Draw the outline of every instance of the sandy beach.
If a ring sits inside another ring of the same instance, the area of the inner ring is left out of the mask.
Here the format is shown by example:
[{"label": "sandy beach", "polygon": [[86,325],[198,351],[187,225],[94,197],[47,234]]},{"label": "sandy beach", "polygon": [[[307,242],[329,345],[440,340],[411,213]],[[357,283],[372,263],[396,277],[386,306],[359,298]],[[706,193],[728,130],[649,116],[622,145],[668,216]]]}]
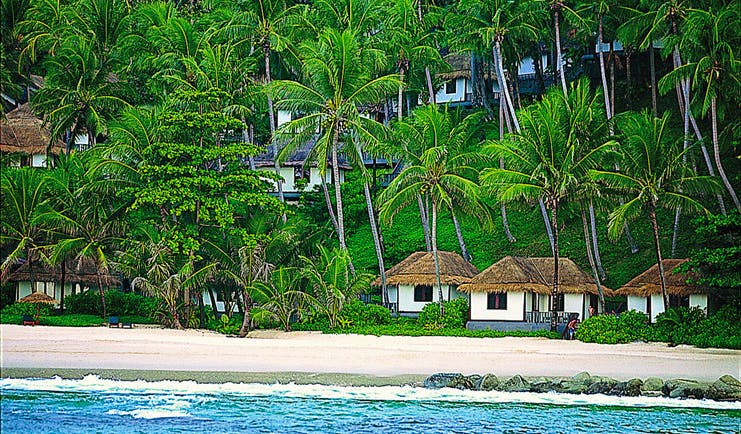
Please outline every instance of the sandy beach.
[{"label": "sandy beach", "polygon": [[351,384],[408,384],[437,372],[490,373],[504,377],[520,374],[526,377],[545,376],[571,376],[583,371],[617,379],[659,377],[664,379],[679,378],[713,381],[726,374],[739,378],[741,374],[741,351],[680,346],[672,348],[656,343],[635,343],[620,345],[604,345],[536,338],[495,338],[409,337],[343,335],[325,335],[318,332],[298,332],[256,331],[245,339],[232,338],[206,331],[189,330],[183,331],[137,327],[133,329],[38,327],[2,325],[0,329],[2,377],[59,375],[70,378],[94,372],[111,378],[132,379],[191,379],[201,381],[250,381],[265,382],[284,381]]}]

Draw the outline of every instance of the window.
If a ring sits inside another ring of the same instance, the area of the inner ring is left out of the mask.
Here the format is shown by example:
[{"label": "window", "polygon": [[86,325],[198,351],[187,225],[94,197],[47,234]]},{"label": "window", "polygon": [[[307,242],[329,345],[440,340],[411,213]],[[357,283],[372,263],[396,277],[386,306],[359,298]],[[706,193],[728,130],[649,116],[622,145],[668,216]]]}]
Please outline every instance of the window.
[{"label": "window", "polygon": [[298,167],[294,167],[294,184],[295,184],[300,180],[306,180],[302,182],[309,183],[310,181],[310,169],[302,166],[296,166]]},{"label": "window", "polygon": [[445,86],[445,90],[446,94],[456,94],[457,92],[457,81],[458,80],[455,79],[448,81]]},{"label": "window", "polygon": [[430,302],[433,300],[432,295],[432,286],[426,285],[416,285],[414,289],[414,302]]},{"label": "window", "polygon": [[669,298],[669,307],[672,308],[685,307],[689,308],[689,296],[685,296],[671,295],[670,293]]},{"label": "window", "polygon": [[564,311],[564,295],[563,293],[559,293],[556,297],[556,311]]},{"label": "window", "polygon": [[507,293],[489,293],[487,296],[487,309],[492,310],[507,310]]}]

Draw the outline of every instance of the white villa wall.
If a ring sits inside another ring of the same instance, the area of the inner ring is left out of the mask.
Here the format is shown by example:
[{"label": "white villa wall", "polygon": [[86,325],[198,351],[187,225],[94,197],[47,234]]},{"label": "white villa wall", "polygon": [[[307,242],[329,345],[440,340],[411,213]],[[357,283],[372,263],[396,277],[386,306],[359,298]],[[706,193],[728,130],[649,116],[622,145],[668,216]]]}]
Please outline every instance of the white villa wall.
[{"label": "white villa wall", "polygon": [[[294,175],[295,171],[293,166],[280,168],[280,175],[283,179],[283,192],[295,192],[297,191],[294,180]],[[321,178],[319,173],[319,169],[315,167],[310,167],[310,179],[304,190],[305,191],[311,191],[316,186],[321,186]],[[325,181],[327,184],[331,184],[332,174],[329,168],[325,174]],[[261,167],[257,170],[274,173],[274,167]],[[343,168],[340,172],[340,181],[341,183],[345,181],[345,171]],[[275,185],[271,179],[269,182],[273,183]]]},{"label": "white villa wall", "polygon": [[[524,75],[535,74],[535,70],[534,61],[532,57],[525,57],[520,64],[518,69],[518,73],[520,76]],[[544,71],[548,64],[548,58],[547,54],[543,54],[541,60],[541,64]]]},{"label": "white villa wall", "polygon": [[706,294],[691,294],[689,297],[689,308],[697,307],[706,311],[707,313],[708,302],[708,298]]},{"label": "white villa wall", "polygon": [[[40,292],[52,297],[57,301],[61,301],[61,291],[57,284],[53,282],[35,282],[35,292]],[[22,281],[18,283],[16,294],[16,301],[31,294],[33,292],[31,282],[29,281]],[[83,291],[83,289],[79,284],[65,283],[65,297],[69,295],[75,294]]]},{"label": "white villa wall", "polygon": [[664,312],[664,307],[662,294],[654,294],[650,296],[651,318],[651,322],[655,322],[657,316]]},{"label": "white villa wall", "polygon": [[277,126],[279,127],[284,124],[291,121],[292,120],[292,116],[290,111],[282,110],[278,110],[277,115]]},{"label": "white villa wall", "polygon": [[398,286],[394,285],[395,286],[387,286],[387,287],[389,303],[397,303],[398,299]]},{"label": "white villa wall", "polygon": [[[210,297],[207,290],[202,292],[202,298],[204,306],[209,306],[213,308]],[[225,302],[216,300],[216,308],[213,310],[221,313],[225,313]],[[232,307],[232,311],[235,312],[238,310],[235,302]]]},{"label": "white villa wall", "polygon": [[443,104],[451,102],[464,102],[466,93],[472,92],[471,84],[469,80],[462,77],[456,78],[456,92],[450,94],[446,93],[446,84],[443,84],[436,94],[436,103]]},{"label": "white villa wall", "polygon": [[627,295],[627,310],[635,310],[642,313],[647,314],[648,312],[647,297],[638,296],[634,295]]},{"label": "white villa wall", "polygon": [[565,293],[564,296],[564,312],[573,313],[578,313],[580,321],[584,319],[583,310],[584,312],[584,295],[580,293]]},{"label": "white villa wall", "polygon": [[482,292],[475,292],[471,294],[470,305],[471,321],[484,321],[488,320],[503,321],[524,321],[523,312],[523,306],[526,298],[524,292],[507,292],[507,309],[488,309],[487,306],[488,293]]},{"label": "white villa wall", "polygon": [[47,156],[44,154],[34,154],[33,156],[32,154],[31,165],[33,167],[47,167]]},{"label": "white villa wall", "polygon": [[[432,302],[414,302],[414,285],[398,285],[398,312],[421,312],[424,307],[425,306],[430,303],[439,302],[439,293],[436,287],[433,285],[432,294]],[[442,289],[444,300],[446,300],[450,290],[449,285],[442,285]]]}]

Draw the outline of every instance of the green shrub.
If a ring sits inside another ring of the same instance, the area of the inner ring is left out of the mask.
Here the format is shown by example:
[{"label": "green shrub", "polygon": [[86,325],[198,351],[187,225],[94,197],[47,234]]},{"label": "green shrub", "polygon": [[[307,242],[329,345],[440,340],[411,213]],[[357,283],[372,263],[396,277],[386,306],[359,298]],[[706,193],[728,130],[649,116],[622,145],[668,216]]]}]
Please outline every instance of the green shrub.
[{"label": "green shrub", "polygon": [[706,318],[705,312],[702,309],[696,308],[689,309],[684,307],[670,309],[657,315],[655,327],[656,333],[656,340],[664,341],[673,344],[690,344],[694,337],[699,333]]},{"label": "green shrub", "polygon": [[391,321],[391,314],[389,310],[382,306],[374,304],[366,304],[359,300],[354,301],[345,305],[340,313],[338,317],[339,323],[341,328],[358,327],[363,327],[387,324]]},{"label": "green shrub", "polygon": [[622,312],[619,316],[607,315],[599,315],[593,316],[581,323],[576,331],[575,338],[584,342],[589,342],[607,344],[629,343],[638,340],[650,341],[654,340],[655,334],[646,316],[640,312],[634,311]]},{"label": "green shrub", "polygon": [[468,301],[464,298],[457,298],[453,300],[443,302],[444,315],[441,318],[439,304],[435,303],[427,304],[423,309],[418,318],[418,324],[424,328],[435,329],[443,328],[445,329],[464,328],[468,319]]},{"label": "green shrub", "polygon": [[[132,293],[126,293],[116,290],[109,290],[105,294],[107,311],[109,314],[121,316],[128,315],[134,315],[153,319],[157,318],[157,314],[159,309],[159,299]],[[102,316],[102,308],[100,294],[96,291],[89,290],[81,293],[70,295],[65,297],[65,311],[74,314],[88,314]]]},{"label": "green shrub", "polygon": [[690,339],[690,343],[696,346],[705,348],[707,347],[737,349],[741,349],[741,313],[738,306],[732,303],[723,307],[713,315],[702,320],[695,330],[695,334]]},{"label": "green shrub", "polygon": [[0,313],[1,316],[10,315],[30,315],[35,316],[38,308],[39,316],[47,316],[53,313],[53,305],[45,303],[36,304],[34,303],[14,303],[4,307]]}]

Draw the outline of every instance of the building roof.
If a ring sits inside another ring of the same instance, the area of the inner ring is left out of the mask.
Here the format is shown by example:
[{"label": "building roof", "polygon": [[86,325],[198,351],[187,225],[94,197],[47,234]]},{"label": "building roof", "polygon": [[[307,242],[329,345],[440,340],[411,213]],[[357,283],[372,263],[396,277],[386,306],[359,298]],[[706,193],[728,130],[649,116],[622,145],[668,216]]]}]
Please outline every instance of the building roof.
[{"label": "building roof", "polygon": [[[3,284],[7,281],[14,282],[27,281],[31,281],[31,270],[33,273],[33,281],[38,282],[61,282],[61,267],[53,267],[43,262],[36,260],[33,264],[33,270],[29,269],[29,265],[27,261],[21,264],[19,267],[3,276]],[[79,266],[75,260],[73,265],[69,263],[65,271],[65,283],[77,283],[87,286],[98,286],[98,281],[97,270],[94,264],[91,260],[85,260]],[[104,285],[110,287],[116,287],[121,285],[121,280],[109,273],[102,273],[101,278]]]},{"label": "building roof", "polygon": [[[316,139],[304,144],[289,155],[281,164],[283,167],[303,167],[301,166],[313,167],[317,166],[316,162],[310,160],[307,162],[310,156],[311,151],[316,143]],[[270,148],[267,151],[261,154],[257,155],[254,159],[256,167],[274,167],[274,154]],[[347,157],[341,153],[338,157],[340,169],[351,170],[352,168],[347,161]],[[331,161],[328,161],[328,167],[332,166]]]},{"label": "building roof", "polygon": [[[387,285],[394,285],[404,284],[409,285],[436,285],[436,279],[433,252],[415,252],[397,264],[386,271]],[[440,270],[441,284],[458,285],[469,282],[471,278],[478,274],[478,269],[456,253],[439,250],[438,255]],[[381,283],[379,277],[372,283],[378,287]]]},{"label": "building roof", "polygon": [[[36,154],[45,154],[48,146],[51,141],[51,133],[43,124],[42,120],[35,116],[32,112],[28,103],[26,103],[13,110],[6,115],[5,119],[0,120],[0,151],[8,153],[22,153],[31,155]],[[52,154],[57,155],[64,149],[64,143],[60,140],[56,140],[51,150]]]},{"label": "building roof", "polygon": [[[690,283],[687,281],[696,281],[697,277],[697,273],[673,273],[674,269],[681,264],[689,260],[685,259],[664,259],[662,262],[664,268],[665,280],[667,288],[667,292],[672,295],[687,296],[685,295],[708,293],[708,288]],[[658,265],[654,264],[648,269],[628,282],[615,292],[618,295],[625,295],[648,296],[654,294],[661,294],[661,289],[660,278],[658,270]]]},{"label": "building roof", "polygon": [[[470,283],[462,285],[458,289],[464,292],[532,292],[544,294],[551,294],[553,285],[553,269],[554,261],[552,257],[535,257],[531,258],[506,256],[483,271],[472,279]],[[598,290],[593,278],[580,269],[573,261],[567,258],[559,258],[559,293],[583,293],[598,294]],[[603,287],[603,293],[609,295],[613,292],[608,288]]]}]

